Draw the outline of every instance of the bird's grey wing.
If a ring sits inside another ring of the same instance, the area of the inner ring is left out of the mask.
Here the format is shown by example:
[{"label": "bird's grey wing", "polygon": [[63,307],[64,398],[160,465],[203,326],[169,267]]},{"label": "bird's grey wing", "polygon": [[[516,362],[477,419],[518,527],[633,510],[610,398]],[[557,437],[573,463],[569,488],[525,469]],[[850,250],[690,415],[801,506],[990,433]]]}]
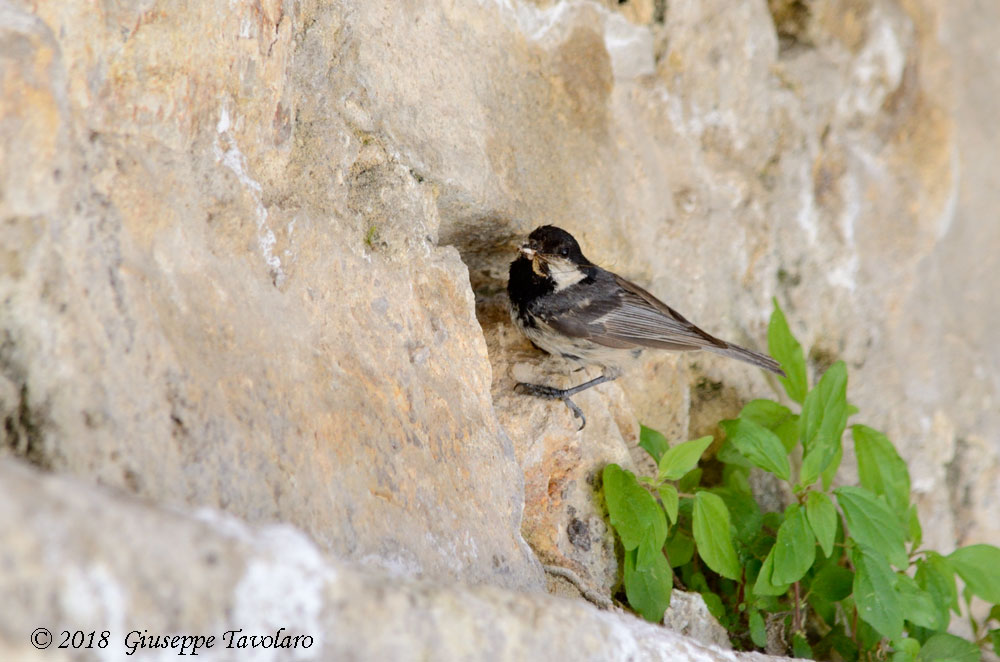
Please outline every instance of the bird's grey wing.
[{"label": "bird's grey wing", "polygon": [[608,315],[603,324],[612,335],[632,337],[637,344],[655,347],[682,349],[703,349],[755,365],[785,377],[780,364],[768,355],[750,350],[714,337],[700,329],[668,306],[640,287],[615,275],[616,280],[625,292],[623,296],[624,304]]},{"label": "bird's grey wing", "polygon": [[611,309],[602,321],[609,334],[632,338],[639,344],[657,347],[694,349],[718,347],[726,347],[727,343],[702,330],[666,304],[641,287],[617,275],[612,274],[621,292],[621,304]]},{"label": "bird's grey wing", "polygon": [[535,311],[540,321],[556,332],[568,337],[589,340],[606,347],[627,349],[636,348],[637,344],[623,337],[619,338],[608,334],[603,325],[594,322],[596,316],[603,315],[611,302],[586,298],[579,300],[574,300],[570,306],[554,309],[549,305]]},{"label": "bird's grey wing", "polygon": [[618,348],[651,347],[678,350],[727,347],[726,343],[703,331],[644,289],[614,274],[602,270],[597,277],[608,282],[606,287],[588,288],[592,292],[602,292],[603,296],[586,300],[586,304],[564,311],[547,321],[555,330],[572,337],[585,338],[601,345]]}]

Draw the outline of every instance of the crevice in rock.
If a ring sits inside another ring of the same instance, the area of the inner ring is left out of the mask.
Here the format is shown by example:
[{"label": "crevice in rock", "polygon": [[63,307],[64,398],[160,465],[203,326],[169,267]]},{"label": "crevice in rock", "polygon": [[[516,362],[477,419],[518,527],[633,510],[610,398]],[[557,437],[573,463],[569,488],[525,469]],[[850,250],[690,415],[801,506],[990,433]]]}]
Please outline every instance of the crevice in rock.
[{"label": "crevice in rock", "polygon": [[30,406],[29,390],[26,383],[22,383],[18,391],[18,402],[16,407],[4,415],[4,436],[3,445],[16,456],[24,459],[31,464],[43,470],[51,470],[54,464],[46,452],[43,434],[43,421],[44,417]]},{"label": "crevice in rock", "polygon": [[476,227],[475,231],[449,235],[446,243],[455,247],[469,270],[470,284],[477,299],[493,296],[505,291],[509,266],[516,256],[516,248],[523,239],[521,233],[512,232],[514,224],[506,221],[494,220],[484,220],[482,224],[471,225],[466,227]]},{"label": "crevice in rock", "polygon": [[839,358],[840,353],[833,349],[821,345],[818,343],[809,349],[808,356],[808,360],[814,367],[817,382],[822,376]]},{"label": "crevice in rock", "polygon": [[665,24],[666,20],[667,6],[667,0],[654,0],[654,7],[653,22],[660,25]]},{"label": "crevice in rock", "polygon": [[960,437],[954,440],[954,452],[951,459],[945,464],[947,496],[954,525],[953,538],[959,545],[966,538],[970,525],[970,519],[963,515],[968,513],[971,503],[971,497],[965,456],[971,446],[964,438]]},{"label": "crevice in rock", "polygon": [[813,45],[808,35],[808,29],[811,13],[808,3],[803,0],[768,0],[768,9],[772,17],[779,40],[779,56],[784,56],[800,48],[811,48]]},{"label": "crevice in rock", "polygon": [[0,394],[7,396],[7,401],[0,396],[0,416],[3,420],[3,429],[0,449],[23,459],[43,470],[51,470],[53,466],[52,458],[46,452],[43,433],[45,417],[37,407],[32,407],[26,375],[22,365],[14,358],[18,342],[10,328],[0,330],[0,388]]}]

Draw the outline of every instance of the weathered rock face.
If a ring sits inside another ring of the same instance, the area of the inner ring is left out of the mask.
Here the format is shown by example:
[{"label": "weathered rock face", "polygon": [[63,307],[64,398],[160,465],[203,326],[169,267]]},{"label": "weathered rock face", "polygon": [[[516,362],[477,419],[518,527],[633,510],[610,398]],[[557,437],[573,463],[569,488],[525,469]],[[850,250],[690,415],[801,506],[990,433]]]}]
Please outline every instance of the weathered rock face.
[{"label": "weathered rock face", "polygon": [[[5,109],[3,328],[3,399],[10,449],[47,468],[82,475],[162,503],[212,505],[253,521],[286,521],[301,527],[329,550],[397,572],[526,588],[542,586],[541,569],[518,533],[524,492],[512,450],[490,407],[490,368],[465,269],[454,248],[435,246],[439,222],[432,189],[338,114],[340,93],[323,76],[341,47],[337,26],[328,21],[305,32],[299,7],[271,4],[264,11],[224,2],[208,13],[125,9],[96,15],[87,3],[48,4],[38,17],[10,8],[3,13]],[[327,50],[309,57],[317,41]]]},{"label": "weathered rock face", "polygon": [[[302,528],[326,553],[399,575],[535,590],[545,585],[538,560],[570,567],[603,591],[617,582],[614,542],[603,520],[596,474],[606,462],[635,463],[636,418],[678,439],[704,433],[750,398],[771,393],[765,375],[746,366],[707,356],[654,356],[637,372],[579,398],[590,422],[582,437],[566,408],[509,392],[520,378],[567,379],[514,334],[502,309],[506,270],[517,238],[543,222],[561,225],[579,237],[589,257],[642,283],[712,333],[749,346],[762,347],[771,296],[779,297],[817,372],[838,357],[852,365],[850,395],[867,423],[886,429],[909,462],[931,546],[1000,540],[996,514],[1000,468],[999,303],[990,290],[1000,270],[999,192],[990,178],[1000,139],[992,128],[1000,78],[991,61],[1000,8],[911,0],[825,0],[818,2],[509,1],[372,3],[364,0],[101,4],[70,0],[56,3],[0,3],[0,401],[5,451],[43,468],[131,492],[160,507],[213,507],[254,523],[280,521]],[[8,498],[29,505],[32,478],[24,477]],[[161,572],[137,559],[123,573]]]},{"label": "weathered rock face", "polygon": [[[0,523],[6,535],[0,551],[0,592],[15,597],[24,608],[5,611],[0,627],[0,655],[5,660],[96,659],[164,659],[178,655],[179,647],[155,650],[140,647],[128,658],[128,645],[166,635],[215,636],[210,648],[202,647],[196,659],[343,660],[585,659],[765,661],[779,658],[728,651],[695,642],[679,634],[621,613],[599,611],[584,602],[490,587],[449,586],[377,574],[328,558],[302,533],[284,524],[252,528],[237,520],[208,511],[191,516],[154,509],[61,477],[39,475],[7,460],[0,460]],[[57,649],[63,629],[108,632],[107,647],[76,651],[72,659]],[[248,648],[249,637],[275,637],[299,637],[297,648]],[[34,650],[28,637],[38,627],[48,627],[56,636],[51,650]],[[30,506],[20,498],[25,491],[36,497]]]}]

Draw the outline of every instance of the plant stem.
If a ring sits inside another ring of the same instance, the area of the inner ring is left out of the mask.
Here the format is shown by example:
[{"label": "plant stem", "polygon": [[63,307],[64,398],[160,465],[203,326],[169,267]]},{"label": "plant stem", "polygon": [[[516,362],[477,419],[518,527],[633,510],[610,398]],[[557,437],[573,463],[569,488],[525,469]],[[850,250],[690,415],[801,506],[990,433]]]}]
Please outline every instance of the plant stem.
[{"label": "plant stem", "polygon": [[800,582],[796,581],[793,585],[794,593],[793,629],[793,632],[801,632],[800,592]]},{"label": "plant stem", "polygon": [[852,614],[851,635],[853,640],[858,647],[859,652],[861,651],[859,639],[857,633],[857,624],[858,616],[857,607],[855,606],[852,610]]}]

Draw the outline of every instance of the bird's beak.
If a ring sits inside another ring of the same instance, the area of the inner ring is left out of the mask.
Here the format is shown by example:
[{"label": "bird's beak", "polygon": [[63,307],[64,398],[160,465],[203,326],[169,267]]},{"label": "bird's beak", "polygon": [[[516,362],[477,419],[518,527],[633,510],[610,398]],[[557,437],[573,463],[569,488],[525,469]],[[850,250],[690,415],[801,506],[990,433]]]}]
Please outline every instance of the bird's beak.
[{"label": "bird's beak", "polygon": [[520,253],[529,259],[533,259],[536,254],[536,250],[532,248],[527,244],[523,244],[519,249]]}]

